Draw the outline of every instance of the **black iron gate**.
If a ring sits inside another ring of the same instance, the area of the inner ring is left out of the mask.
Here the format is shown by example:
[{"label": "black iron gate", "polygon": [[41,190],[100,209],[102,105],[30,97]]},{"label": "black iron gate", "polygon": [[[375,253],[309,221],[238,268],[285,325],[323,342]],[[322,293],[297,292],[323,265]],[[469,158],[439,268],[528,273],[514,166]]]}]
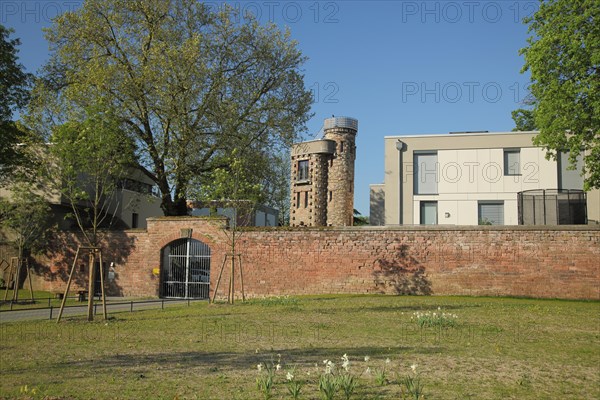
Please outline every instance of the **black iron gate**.
[{"label": "black iron gate", "polygon": [[183,238],[175,241],[166,246],[162,251],[161,264],[161,297],[166,298],[201,299],[209,299],[210,270],[210,249],[208,245],[197,240],[189,238]]}]

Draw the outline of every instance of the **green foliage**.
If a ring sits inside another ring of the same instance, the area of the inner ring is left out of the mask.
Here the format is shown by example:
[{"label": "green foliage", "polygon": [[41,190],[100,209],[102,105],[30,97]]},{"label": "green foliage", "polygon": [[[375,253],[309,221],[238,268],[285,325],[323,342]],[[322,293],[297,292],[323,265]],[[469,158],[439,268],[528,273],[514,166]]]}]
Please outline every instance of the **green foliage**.
[{"label": "green foliage", "polygon": [[546,147],[548,151],[548,157],[555,158],[558,151],[570,151],[570,162],[574,165],[578,155],[583,152],[584,156],[585,190],[600,186],[600,78],[600,8],[597,0],[551,0],[540,3],[539,9],[532,17],[526,18],[524,22],[529,24],[529,31],[534,34],[528,38],[528,46],[520,51],[525,56],[525,64],[521,72],[530,71],[532,82],[530,88],[533,99],[533,111],[536,127],[541,131],[533,143]]},{"label": "green foliage", "polygon": [[303,386],[302,382],[298,381],[296,375],[296,368],[293,368],[287,372],[286,377],[287,383],[286,383],[288,391],[293,400],[297,400],[299,397]]},{"label": "green foliage", "polygon": [[375,380],[377,384],[377,385],[382,386],[386,385],[388,383],[387,372],[384,366],[383,368],[379,369],[375,369]]},{"label": "green foliage", "polygon": [[259,375],[256,379],[257,388],[263,396],[264,400],[268,400],[272,398],[272,392],[274,384],[275,372],[280,368],[280,364],[275,365],[275,362],[265,363],[258,364]]},{"label": "green foliage", "polygon": [[423,383],[421,381],[421,377],[419,371],[418,373],[414,364],[412,374],[408,374],[398,380],[401,387],[402,399],[410,399],[417,400],[424,399],[423,391],[424,387]]},{"label": "green foliage", "polygon": [[88,110],[85,119],[78,121],[70,121],[55,129],[50,147],[51,157],[49,161],[54,164],[55,182],[61,185],[59,189],[71,205],[74,216],[88,243],[94,247],[97,243],[98,228],[110,226],[119,205],[116,196],[119,181],[124,177],[133,160],[133,143],[122,136],[121,126],[116,120],[111,110],[98,105]]},{"label": "green foliage", "polygon": [[362,215],[358,210],[354,209],[353,225],[356,226],[364,226],[369,225],[369,217],[367,216],[362,216]]},{"label": "green foliage", "polygon": [[284,149],[284,151],[274,152],[268,165],[268,170],[265,176],[264,182],[265,196],[265,204],[271,206],[279,211],[279,219],[278,224],[281,226],[289,226],[290,208],[290,184],[291,158],[289,149]]},{"label": "green foliage", "polygon": [[24,107],[27,103],[29,94],[28,87],[32,76],[24,72],[22,65],[18,63],[17,47],[21,42],[17,39],[9,39],[9,36],[13,31],[0,25],[0,97],[3,101],[0,101],[0,180],[5,182],[9,178],[16,167],[27,165],[22,148],[17,145],[25,141],[25,131],[12,121],[13,111]]},{"label": "green foliage", "polygon": [[341,373],[338,378],[340,387],[343,393],[346,400],[350,399],[354,393],[358,384],[358,380],[357,377],[349,373]]},{"label": "green foliage", "polygon": [[300,69],[305,60],[288,32],[282,32],[273,24],[264,26],[251,18],[238,19],[237,10],[224,6],[218,13],[197,0],[149,0],[145,1],[87,0],[78,10],[60,15],[46,32],[53,53],[34,89],[29,124],[42,132],[54,123],[63,123],[93,104],[109,101],[117,119],[125,128],[120,135],[134,139],[138,147],[137,162],[156,183],[162,194],[162,208],[166,215],[186,215],[186,198],[190,198],[190,190],[194,185],[211,186],[216,170],[228,171],[232,149],[253,149],[243,156],[262,158],[264,167],[273,149],[290,144],[305,127],[312,100],[310,91],[306,90]]},{"label": "green foliage", "polygon": [[332,400],[340,388],[340,384],[339,380],[337,376],[331,373],[324,373],[319,376],[318,385],[318,389],[321,394],[322,398],[326,400]]},{"label": "green foliage", "polygon": [[512,111],[511,115],[513,120],[515,123],[515,127],[512,131],[532,131],[536,130],[535,120],[533,110],[523,109],[522,108]]},{"label": "green foliage", "polygon": [[20,182],[11,187],[12,194],[10,199],[0,199],[0,225],[8,230],[11,234],[14,247],[18,249],[19,253],[19,257],[23,257],[25,251],[36,251],[46,243],[46,234],[49,233],[50,223],[50,207],[43,197],[33,192],[28,184]]}]

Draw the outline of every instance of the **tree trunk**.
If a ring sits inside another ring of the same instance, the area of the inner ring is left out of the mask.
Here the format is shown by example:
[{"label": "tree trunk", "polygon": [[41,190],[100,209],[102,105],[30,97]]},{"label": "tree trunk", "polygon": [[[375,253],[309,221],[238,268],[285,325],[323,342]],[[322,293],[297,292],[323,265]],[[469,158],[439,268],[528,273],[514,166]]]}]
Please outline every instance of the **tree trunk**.
[{"label": "tree trunk", "polygon": [[172,200],[171,196],[168,194],[162,196],[161,208],[165,216],[183,216],[188,215],[188,212],[186,200],[187,199],[181,198],[175,200]]},{"label": "tree trunk", "polygon": [[94,321],[94,308],[93,301],[94,296],[95,276],[95,251],[91,249],[89,256],[89,275],[88,273],[89,278],[88,283],[88,321]]}]

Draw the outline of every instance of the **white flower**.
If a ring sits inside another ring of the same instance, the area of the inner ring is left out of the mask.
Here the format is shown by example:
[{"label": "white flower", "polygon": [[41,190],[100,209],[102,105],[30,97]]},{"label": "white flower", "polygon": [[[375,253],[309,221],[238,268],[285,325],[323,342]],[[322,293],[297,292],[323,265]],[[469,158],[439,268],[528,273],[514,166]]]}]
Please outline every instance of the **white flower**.
[{"label": "white flower", "polygon": [[325,371],[326,374],[330,374],[332,373],[335,366],[336,365],[332,362],[328,360],[326,364]]},{"label": "white flower", "polygon": [[386,364],[390,364],[391,362],[390,358],[386,358],[385,362]]},{"label": "white flower", "polygon": [[287,372],[286,378],[288,381],[292,381],[294,377],[294,376],[291,372]]},{"label": "white flower", "polygon": [[263,367],[263,366],[262,364],[258,364],[257,367],[258,371],[262,371]]},{"label": "white flower", "polygon": [[343,362],[342,363],[342,368],[344,368],[347,372],[349,369],[349,359],[347,355],[348,354],[344,354],[341,358]]},{"label": "white flower", "polygon": [[281,369],[281,365],[279,364],[277,364],[276,367],[276,371],[279,371]]},{"label": "white flower", "polygon": [[328,364],[329,360],[325,359],[324,361],[323,359],[323,364]]},{"label": "white flower", "polygon": [[365,356],[364,359],[365,362],[367,362],[371,359],[370,358],[369,356]]},{"label": "white flower", "polygon": [[417,366],[416,364],[412,364],[410,367],[414,373],[415,371],[416,373]]},{"label": "white flower", "polygon": [[365,372],[367,375],[371,373],[370,367],[367,367],[366,371],[365,369]]}]

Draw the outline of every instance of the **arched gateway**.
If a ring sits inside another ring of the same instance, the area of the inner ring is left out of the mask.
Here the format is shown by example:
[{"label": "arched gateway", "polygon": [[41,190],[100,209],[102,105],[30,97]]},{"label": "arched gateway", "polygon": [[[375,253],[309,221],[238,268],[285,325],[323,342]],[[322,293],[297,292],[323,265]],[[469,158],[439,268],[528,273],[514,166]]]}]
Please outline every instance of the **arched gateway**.
[{"label": "arched gateway", "polygon": [[210,260],[211,256],[210,247],[204,243],[198,240],[190,238],[184,238],[173,241],[162,249],[161,254],[161,273],[160,296],[164,298],[205,299],[209,298],[210,272]]}]

